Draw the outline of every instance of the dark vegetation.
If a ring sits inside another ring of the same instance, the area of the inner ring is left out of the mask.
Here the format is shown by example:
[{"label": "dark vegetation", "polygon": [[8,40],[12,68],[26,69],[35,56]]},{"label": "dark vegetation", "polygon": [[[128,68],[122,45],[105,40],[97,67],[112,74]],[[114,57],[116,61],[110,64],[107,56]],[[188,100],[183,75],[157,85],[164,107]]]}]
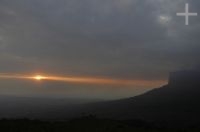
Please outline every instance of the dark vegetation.
[{"label": "dark vegetation", "polygon": [[131,120],[123,121],[115,120],[103,119],[99,119],[94,116],[87,116],[89,117],[84,117],[75,119],[68,121],[46,121],[34,120],[24,119],[10,120],[4,119],[0,120],[0,131],[3,132],[199,132],[200,128],[195,127],[191,128],[184,128],[186,129],[180,128],[182,129],[172,128],[162,127],[155,124],[149,123],[139,120]]}]

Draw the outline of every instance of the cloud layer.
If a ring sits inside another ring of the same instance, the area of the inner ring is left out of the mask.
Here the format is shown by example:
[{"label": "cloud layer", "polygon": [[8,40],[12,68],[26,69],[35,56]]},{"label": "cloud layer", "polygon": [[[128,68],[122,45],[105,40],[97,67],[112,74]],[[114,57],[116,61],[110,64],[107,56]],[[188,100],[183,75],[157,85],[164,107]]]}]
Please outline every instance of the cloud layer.
[{"label": "cloud layer", "polygon": [[190,17],[190,26],[184,26],[184,17],[177,17],[175,13],[184,11],[185,2],[189,2],[191,11],[200,13],[199,7],[200,3],[198,0],[113,0],[41,0],[0,0],[0,64],[1,62],[0,72],[4,72],[8,73],[13,72],[26,72],[43,72],[55,74],[85,76],[97,76],[113,78],[153,80],[159,80],[166,79],[169,72],[180,69],[191,68],[195,68],[199,66],[200,54],[199,34],[200,30],[200,21],[199,17]]}]

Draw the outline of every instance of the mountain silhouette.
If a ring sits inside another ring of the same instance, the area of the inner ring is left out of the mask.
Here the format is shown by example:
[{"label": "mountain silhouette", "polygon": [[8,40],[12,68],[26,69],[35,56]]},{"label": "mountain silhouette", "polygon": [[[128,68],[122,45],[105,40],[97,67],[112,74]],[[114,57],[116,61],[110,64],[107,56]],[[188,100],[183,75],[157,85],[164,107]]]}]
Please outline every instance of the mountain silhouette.
[{"label": "mountain silhouette", "polygon": [[199,120],[200,118],[200,71],[179,71],[170,73],[169,80],[168,84],[160,88],[156,88],[152,90],[141,95],[125,99],[118,100],[112,101],[107,101],[95,103],[80,103],[80,101],[68,99],[67,100],[47,99],[27,98],[9,97],[5,97],[1,96],[0,103],[2,107],[0,110],[0,117],[5,118],[19,118],[23,117],[50,120],[48,119],[61,120],[65,120],[77,118],[84,116],[93,115],[99,118],[106,118],[116,120],[141,120],[149,122],[156,123],[163,125],[176,126],[200,126]]},{"label": "mountain silhouette", "polygon": [[86,105],[78,109],[81,111],[85,114],[93,114],[99,117],[116,119],[125,120],[139,119],[152,122],[155,122],[172,125],[186,125],[190,126],[199,124],[200,114],[200,72],[196,71],[179,71],[177,72],[170,73],[169,82],[168,84],[160,88],[157,88],[144,94],[134,97],[115,101],[103,102],[92,104]]}]

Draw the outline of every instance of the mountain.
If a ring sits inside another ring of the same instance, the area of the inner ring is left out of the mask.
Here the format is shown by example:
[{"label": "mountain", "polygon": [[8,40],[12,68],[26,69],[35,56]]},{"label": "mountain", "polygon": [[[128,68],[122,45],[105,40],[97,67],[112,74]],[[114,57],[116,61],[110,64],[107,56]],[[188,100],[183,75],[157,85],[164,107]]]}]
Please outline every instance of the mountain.
[{"label": "mountain", "polygon": [[114,119],[127,120],[139,119],[151,122],[155,122],[172,125],[186,125],[190,126],[199,124],[200,116],[200,72],[196,71],[180,71],[171,73],[169,79],[169,83],[161,88],[157,88],[144,94],[134,97],[115,101],[103,102],[85,105],[78,108],[78,113],[70,113],[76,115],[86,115],[90,114],[98,116],[97,117]]},{"label": "mountain", "polygon": [[90,115],[94,115],[99,118],[104,118],[122,120],[141,120],[149,122],[156,123],[163,125],[176,126],[200,126],[200,73],[199,71],[179,71],[177,72],[170,73],[169,80],[168,84],[160,88],[156,88],[148,92],[138,96],[130,98],[113,101],[107,101],[95,103],[82,103],[75,101],[71,100],[49,99],[27,98],[12,97],[0,97],[0,105],[2,106],[0,110],[0,117],[14,117],[19,118],[24,117],[42,119],[69,120],[67,119]]}]

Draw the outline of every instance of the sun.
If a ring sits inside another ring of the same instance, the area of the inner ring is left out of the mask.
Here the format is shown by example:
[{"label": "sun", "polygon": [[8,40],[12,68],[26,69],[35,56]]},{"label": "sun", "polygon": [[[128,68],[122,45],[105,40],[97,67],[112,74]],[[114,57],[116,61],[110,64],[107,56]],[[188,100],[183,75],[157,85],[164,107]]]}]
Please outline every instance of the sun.
[{"label": "sun", "polygon": [[36,75],[34,78],[34,79],[39,81],[45,79],[46,77],[40,75]]}]

